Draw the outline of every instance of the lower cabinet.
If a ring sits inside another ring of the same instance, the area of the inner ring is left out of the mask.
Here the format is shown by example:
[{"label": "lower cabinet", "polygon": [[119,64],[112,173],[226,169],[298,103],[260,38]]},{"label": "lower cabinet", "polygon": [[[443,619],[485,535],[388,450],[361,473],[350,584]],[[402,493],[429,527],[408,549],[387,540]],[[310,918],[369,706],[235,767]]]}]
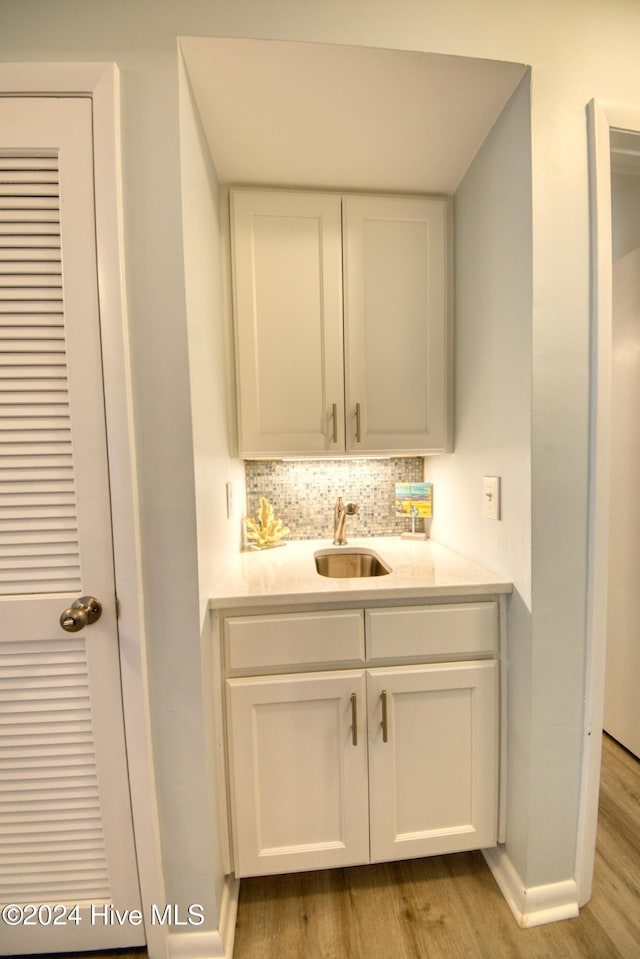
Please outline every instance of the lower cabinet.
[{"label": "lower cabinet", "polygon": [[235,876],[243,876],[318,869],[368,862],[369,854],[367,756],[364,670],[228,680]]},{"label": "lower cabinet", "polygon": [[227,679],[228,751],[235,874],[240,877],[396,860],[491,846],[497,844],[499,703],[496,659],[383,667]]},{"label": "lower cabinet", "polygon": [[367,676],[369,735],[370,861],[375,863],[492,846],[497,843],[498,731],[497,663],[493,661],[372,669]]}]

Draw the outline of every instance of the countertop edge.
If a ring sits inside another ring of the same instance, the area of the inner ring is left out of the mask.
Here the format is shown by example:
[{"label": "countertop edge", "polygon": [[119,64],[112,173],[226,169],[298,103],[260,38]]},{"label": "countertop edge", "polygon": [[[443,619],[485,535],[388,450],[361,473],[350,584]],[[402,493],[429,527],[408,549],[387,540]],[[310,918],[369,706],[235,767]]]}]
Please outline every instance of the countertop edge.
[{"label": "countertop edge", "polygon": [[400,587],[386,591],[354,590],[347,593],[343,592],[329,593],[325,591],[321,592],[288,593],[261,595],[216,597],[209,600],[208,605],[209,610],[256,607],[310,605],[319,606],[387,601],[447,598],[460,598],[509,594],[513,591],[513,585],[507,581],[489,584],[480,584],[463,586],[457,585],[433,587]]},{"label": "countertop edge", "polygon": [[[485,568],[462,555],[432,541],[418,547],[378,538],[363,539],[354,545],[369,547],[389,560],[391,565],[397,564],[393,581],[388,583],[377,577],[373,580],[323,580],[322,584],[313,582],[315,574],[299,573],[301,555],[305,565],[310,561],[314,550],[328,545],[324,541],[305,541],[286,553],[276,549],[271,557],[265,555],[262,570],[268,574],[264,579],[248,576],[247,569],[256,570],[255,554],[240,554],[236,559],[235,567],[212,591],[207,605],[210,610],[268,607],[327,606],[393,602],[464,598],[510,594],[514,585],[499,573]],[[412,562],[420,568],[416,573],[411,568]],[[270,568],[278,571],[269,575]],[[415,575],[413,582],[407,580]]]}]

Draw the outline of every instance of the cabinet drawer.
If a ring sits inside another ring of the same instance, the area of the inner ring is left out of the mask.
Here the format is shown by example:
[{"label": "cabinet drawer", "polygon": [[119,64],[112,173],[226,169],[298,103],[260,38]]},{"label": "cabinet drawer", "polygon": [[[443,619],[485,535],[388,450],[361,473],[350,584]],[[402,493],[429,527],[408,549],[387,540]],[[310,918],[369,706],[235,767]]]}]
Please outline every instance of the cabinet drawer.
[{"label": "cabinet drawer", "polygon": [[362,610],[330,610],[321,612],[274,614],[232,617],[227,619],[225,625],[226,661],[229,672],[286,667],[305,666],[315,664],[364,662],[364,619]]},{"label": "cabinet drawer", "polygon": [[493,654],[497,651],[498,635],[498,611],[496,602],[399,608],[380,608],[366,611],[367,657],[369,662],[399,658],[460,657]]}]

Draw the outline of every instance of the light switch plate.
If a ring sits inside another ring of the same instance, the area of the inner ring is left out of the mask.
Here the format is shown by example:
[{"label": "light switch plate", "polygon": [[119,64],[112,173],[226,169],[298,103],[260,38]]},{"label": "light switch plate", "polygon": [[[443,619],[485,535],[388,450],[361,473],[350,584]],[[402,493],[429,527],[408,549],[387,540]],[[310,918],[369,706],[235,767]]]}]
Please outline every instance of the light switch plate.
[{"label": "light switch plate", "polygon": [[483,517],[496,520],[500,520],[500,477],[484,477],[483,482],[483,508],[482,513]]}]

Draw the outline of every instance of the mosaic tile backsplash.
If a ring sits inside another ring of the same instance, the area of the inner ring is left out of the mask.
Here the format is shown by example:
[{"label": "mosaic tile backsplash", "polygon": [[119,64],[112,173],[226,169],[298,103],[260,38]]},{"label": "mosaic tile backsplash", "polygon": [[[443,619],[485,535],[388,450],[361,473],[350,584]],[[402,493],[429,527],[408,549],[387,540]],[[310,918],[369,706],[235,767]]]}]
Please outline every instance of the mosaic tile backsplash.
[{"label": "mosaic tile backsplash", "polygon": [[[275,513],[291,531],[287,538],[293,540],[323,538],[332,539],[334,506],[338,495],[359,505],[359,513],[348,517],[347,536],[396,536],[411,530],[411,521],[395,514],[395,483],[400,482],[421,482],[423,478],[423,458],[406,458],[337,460],[325,461],[245,461],[247,516],[255,517],[259,508],[260,497],[264,497],[273,505]],[[418,520],[416,530],[422,529]]]}]

